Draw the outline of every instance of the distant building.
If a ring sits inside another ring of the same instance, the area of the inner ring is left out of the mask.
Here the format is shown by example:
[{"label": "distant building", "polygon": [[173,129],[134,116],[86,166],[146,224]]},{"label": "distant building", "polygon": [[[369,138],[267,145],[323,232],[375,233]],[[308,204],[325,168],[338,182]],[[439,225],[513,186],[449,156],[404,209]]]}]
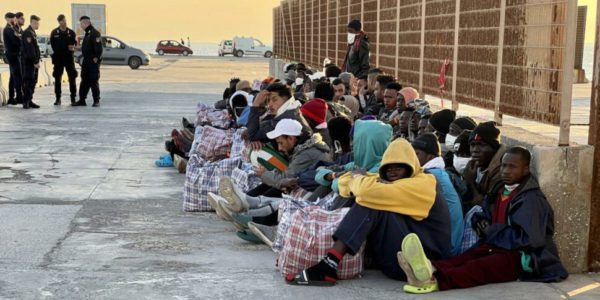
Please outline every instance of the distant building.
[{"label": "distant building", "polygon": [[107,33],[106,20],[106,5],[102,4],[83,4],[73,3],[71,6],[72,23],[73,31],[74,29],[79,37],[85,35],[79,26],[79,20],[81,16],[86,16],[90,17],[92,23],[95,28],[100,31],[103,35]]}]

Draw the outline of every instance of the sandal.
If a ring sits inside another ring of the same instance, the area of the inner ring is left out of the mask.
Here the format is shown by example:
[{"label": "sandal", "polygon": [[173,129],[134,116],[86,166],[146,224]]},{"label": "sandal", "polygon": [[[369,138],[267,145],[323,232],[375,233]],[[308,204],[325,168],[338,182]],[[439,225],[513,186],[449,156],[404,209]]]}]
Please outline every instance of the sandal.
[{"label": "sandal", "polygon": [[330,286],[334,286],[336,283],[336,279],[328,277],[325,277],[325,280],[310,280],[307,275],[305,270],[299,273],[294,276],[293,274],[289,274],[286,279],[286,283],[291,285],[308,286],[324,286],[322,287]]},{"label": "sandal", "polygon": [[409,284],[405,284],[403,288],[404,292],[408,293],[417,294],[426,294],[431,293],[436,291],[440,291],[437,283],[433,282],[434,283],[429,283],[419,287],[410,285]]},{"label": "sandal", "polygon": [[431,263],[424,252],[422,245],[418,236],[413,233],[409,233],[411,234],[406,235],[402,242],[402,254],[406,261],[412,269],[417,280],[423,282],[430,280],[433,275],[433,272]]}]

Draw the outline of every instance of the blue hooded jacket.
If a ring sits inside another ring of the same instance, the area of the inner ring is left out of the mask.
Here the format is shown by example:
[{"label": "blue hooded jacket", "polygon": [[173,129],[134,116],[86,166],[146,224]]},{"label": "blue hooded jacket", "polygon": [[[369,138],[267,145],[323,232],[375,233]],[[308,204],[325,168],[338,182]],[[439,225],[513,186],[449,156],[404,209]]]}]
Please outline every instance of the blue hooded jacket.
[{"label": "blue hooded jacket", "polygon": [[462,208],[462,204],[458,195],[446,170],[435,168],[430,169],[426,169],[426,171],[435,176],[436,180],[440,186],[444,198],[447,204],[449,210],[451,225],[451,242],[452,246],[451,255],[454,256],[460,253],[459,251],[463,237],[464,226],[464,222]]}]

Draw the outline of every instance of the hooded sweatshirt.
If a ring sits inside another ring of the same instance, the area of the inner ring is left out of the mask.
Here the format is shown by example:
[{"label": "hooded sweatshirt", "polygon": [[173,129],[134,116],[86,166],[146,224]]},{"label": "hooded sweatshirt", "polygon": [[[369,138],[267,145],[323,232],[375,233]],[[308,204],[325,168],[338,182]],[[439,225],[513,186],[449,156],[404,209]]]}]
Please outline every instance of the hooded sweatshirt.
[{"label": "hooded sweatshirt", "polygon": [[[384,183],[380,178],[381,174],[375,174],[359,175],[347,174],[340,178],[340,196],[349,197],[352,193],[356,198],[356,203],[365,207],[377,210],[392,212],[408,216],[415,220],[420,221],[427,218],[436,200],[437,193],[436,180],[433,175],[425,173],[421,166],[413,148],[409,142],[404,139],[398,139],[390,144],[382,159],[380,171],[384,170],[383,166],[391,164],[400,164],[407,165],[412,171],[411,177],[394,181],[390,183]],[[347,184],[342,185],[341,179],[345,177],[349,180]]]},{"label": "hooded sweatshirt", "polygon": [[[345,165],[344,170],[349,171],[355,168],[358,168],[370,173],[378,173],[380,164],[384,153],[389,146],[393,133],[392,127],[382,122],[376,121],[369,121],[357,120],[354,126],[353,151],[354,161]],[[349,179],[351,179],[351,174],[348,173],[333,181],[332,188],[335,192],[340,192],[338,188],[340,184],[347,185]],[[323,169],[316,175],[315,180],[322,185],[328,185],[328,182],[323,178],[328,174],[333,172],[329,170]]]}]

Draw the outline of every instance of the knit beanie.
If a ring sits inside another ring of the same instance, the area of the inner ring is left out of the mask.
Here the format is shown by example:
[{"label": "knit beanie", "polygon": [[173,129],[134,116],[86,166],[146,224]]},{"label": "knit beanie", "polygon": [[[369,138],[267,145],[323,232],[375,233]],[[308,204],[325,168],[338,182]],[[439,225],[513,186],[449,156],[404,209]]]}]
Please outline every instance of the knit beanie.
[{"label": "knit beanie", "polygon": [[426,133],[419,136],[412,142],[412,145],[415,150],[419,150],[423,151],[428,154],[431,154],[437,156],[441,156],[441,149],[438,140],[437,136],[431,133]]},{"label": "knit beanie", "polygon": [[348,28],[352,28],[357,31],[360,31],[362,29],[362,25],[360,21],[358,20],[353,20],[348,24]]},{"label": "knit beanie", "polygon": [[478,125],[473,131],[470,135],[469,139],[469,143],[476,142],[482,142],[489,145],[496,150],[500,148],[500,130],[495,127],[495,122],[486,122]]},{"label": "knit beanie", "polygon": [[450,124],[454,121],[456,116],[456,112],[449,109],[444,109],[433,114],[430,119],[429,122],[434,129],[439,132],[445,134],[449,133]]},{"label": "knit beanie", "polygon": [[474,130],[477,125],[477,124],[472,118],[468,117],[460,117],[455,120],[451,123],[450,128],[455,128],[457,132],[461,132],[464,130]]},{"label": "knit beanie", "polygon": [[327,103],[323,100],[318,98],[309,101],[304,104],[300,109],[303,115],[304,116],[312,120],[317,124],[321,124],[326,122],[326,117],[328,109]]}]

